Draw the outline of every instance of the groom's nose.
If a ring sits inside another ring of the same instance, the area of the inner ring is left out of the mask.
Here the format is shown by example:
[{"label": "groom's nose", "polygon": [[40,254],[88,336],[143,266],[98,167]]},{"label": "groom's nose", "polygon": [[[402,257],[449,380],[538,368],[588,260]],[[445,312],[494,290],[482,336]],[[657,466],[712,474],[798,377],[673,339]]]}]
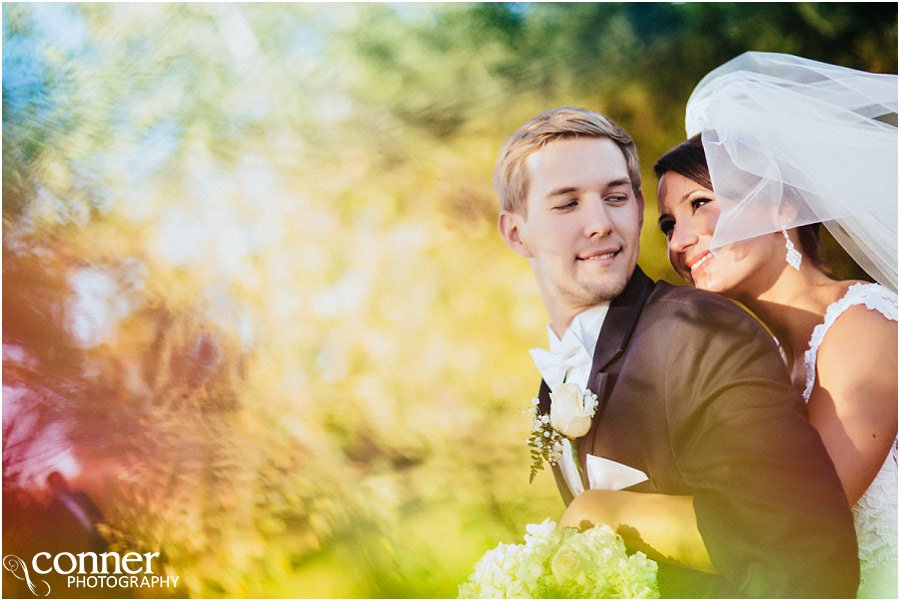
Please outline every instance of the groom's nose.
[{"label": "groom's nose", "polygon": [[607,236],[612,230],[613,226],[609,213],[609,208],[600,196],[599,195],[586,201],[587,208],[584,225],[586,238]]}]

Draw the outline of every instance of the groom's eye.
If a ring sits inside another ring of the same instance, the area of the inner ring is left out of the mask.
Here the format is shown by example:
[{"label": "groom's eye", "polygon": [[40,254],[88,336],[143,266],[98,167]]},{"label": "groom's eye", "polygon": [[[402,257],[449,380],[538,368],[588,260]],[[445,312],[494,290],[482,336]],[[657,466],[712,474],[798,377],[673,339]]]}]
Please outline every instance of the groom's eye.
[{"label": "groom's eye", "polygon": [[573,199],[572,199],[554,207],[555,209],[562,210],[571,208],[577,205],[577,201]]}]

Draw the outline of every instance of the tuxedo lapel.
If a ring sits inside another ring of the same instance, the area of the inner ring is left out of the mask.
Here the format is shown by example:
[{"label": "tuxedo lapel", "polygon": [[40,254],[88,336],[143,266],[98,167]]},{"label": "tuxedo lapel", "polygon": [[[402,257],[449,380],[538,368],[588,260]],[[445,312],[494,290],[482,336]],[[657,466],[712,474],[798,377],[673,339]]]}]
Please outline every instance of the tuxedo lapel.
[{"label": "tuxedo lapel", "polygon": [[637,265],[632,276],[621,294],[611,301],[610,307],[604,321],[594,350],[591,374],[588,381],[588,385],[598,396],[602,396],[600,391],[593,388],[601,372],[615,359],[624,352],[645,301],[650,291],[652,282]]},{"label": "tuxedo lapel", "polygon": [[652,287],[652,280],[645,275],[639,267],[635,265],[635,269],[622,293],[611,301],[610,307],[605,319],[594,351],[592,367],[588,381],[588,388],[597,394],[599,403],[589,432],[577,441],[578,454],[582,465],[587,465],[586,460],[587,453],[594,447],[602,413],[607,403],[614,377],[608,370],[610,364],[624,353],[641,312]]},{"label": "tuxedo lapel", "polygon": [[550,388],[542,378],[538,398],[540,402],[538,406],[539,410],[539,415],[549,414],[550,410]]},{"label": "tuxedo lapel", "polygon": [[[554,463],[552,470],[559,490],[567,507],[573,498],[572,493],[559,466]],[[551,402],[550,395],[550,388],[542,378],[538,397],[539,401],[538,410],[538,415],[549,414]],[[584,483],[584,476],[582,480]]]}]

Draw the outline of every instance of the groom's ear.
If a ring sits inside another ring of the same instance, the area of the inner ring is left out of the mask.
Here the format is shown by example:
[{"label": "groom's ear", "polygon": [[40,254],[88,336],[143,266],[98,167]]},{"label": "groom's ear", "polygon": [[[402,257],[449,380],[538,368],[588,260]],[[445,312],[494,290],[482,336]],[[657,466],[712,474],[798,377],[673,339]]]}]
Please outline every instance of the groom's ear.
[{"label": "groom's ear", "polygon": [[532,254],[522,236],[525,223],[525,217],[519,213],[508,211],[501,211],[498,220],[498,228],[501,235],[509,248],[518,254],[526,258],[531,258]]}]

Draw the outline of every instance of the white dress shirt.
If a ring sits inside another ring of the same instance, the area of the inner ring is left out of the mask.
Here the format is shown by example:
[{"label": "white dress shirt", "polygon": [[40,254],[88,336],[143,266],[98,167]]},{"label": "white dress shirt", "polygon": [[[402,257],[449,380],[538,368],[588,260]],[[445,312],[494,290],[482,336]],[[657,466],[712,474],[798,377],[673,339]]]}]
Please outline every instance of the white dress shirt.
[{"label": "white dress shirt", "polygon": [[[563,381],[587,388],[593,361],[593,355],[610,303],[606,301],[583,311],[575,316],[560,340],[548,324],[549,353],[542,349],[531,349],[531,354],[548,387],[553,391]],[[591,489],[620,490],[648,479],[643,472],[607,459],[587,454],[585,468]],[[574,443],[563,445],[563,452],[558,464],[565,481],[574,497],[585,491],[573,457]]]},{"label": "white dress shirt", "polygon": [[604,321],[610,305],[609,301],[605,301],[576,315],[565,332],[562,339],[558,338],[548,323],[549,348],[551,353],[558,354],[563,352],[571,338],[578,343],[587,353],[589,359],[588,364],[568,369],[565,381],[575,383],[583,388],[587,387],[595,347]]},{"label": "white dress shirt", "polygon": [[[532,349],[531,354],[548,387],[553,391],[562,381],[574,383],[583,388],[587,387],[595,347],[610,304],[608,300],[576,314],[560,340],[548,323],[549,352],[557,356],[555,365],[542,349]],[[563,452],[558,464],[569,488],[575,497],[582,492],[584,488],[572,455],[573,444],[563,444]],[[577,346],[578,356],[576,361],[569,360],[570,366],[561,365],[565,357],[573,357]]]}]

